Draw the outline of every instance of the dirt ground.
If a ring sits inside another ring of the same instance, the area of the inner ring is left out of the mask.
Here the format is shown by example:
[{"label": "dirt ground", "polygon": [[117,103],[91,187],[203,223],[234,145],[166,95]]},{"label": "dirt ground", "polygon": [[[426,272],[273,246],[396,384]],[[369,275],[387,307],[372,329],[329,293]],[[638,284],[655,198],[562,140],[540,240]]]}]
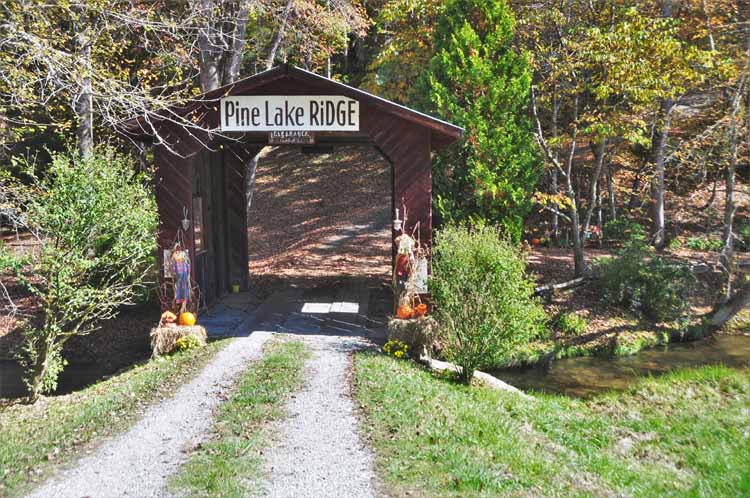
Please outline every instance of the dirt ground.
[{"label": "dirt ground", "polygon": [[258,165],[255,190],[249,216],[249,270],[252,279],[265,277],[310,278],[353,276],[387,279],[390,273],[391,255],[391,179],[390,166],[373,147],[359,146],[336,147],[332,154],[302,154],[296,147],[268,147]]},{"label": "dirt ground", "polygon": [[[714,193],[712,183],[701,186],[689,185],[687,180],[671,179],[675,183],[666,195],[666,215],[669,238],[678,241],[665,250],[664,255],[703,270],[696,272],[697,283],[692,289],[689,299],[693,316],[699,316],[710,311],[721,297],[725,281],[720,269],[718,252],[693,250],[686,246],[686,241],[692,238],[721,237],[725,194],[725,183],[718,181]],[[626,312],[602,300],[595,286],[589,285],[557,295],[548,309],[553,314],[559,311],[574,311],[586,317],[589,322],[589,333],[594,335],[609,334],[624,330],[639,330],[654,326],[642,323]],[[532,247],[528,254],[529,269],[539,285],[566,282],[574,277],[574,268],[572,250],[568,248]],[[736,209],[735,226],[737,232],[741,226],[750,224],[750,182],[738,175],[735,196]],[[589,265],[597,258],[614,256],[621,245],[613,241],[604,240],[601,249],[595,243],[585,249]],[[640,192],[640,203],[626,216],[639,220],[644,227],[649,227],[647,182]],[[547,235],[549,214],[535,213],[528,224],[532,238]],[[630,195],[632,177],[625,174],[617,178],[615,184],[616,195],[620,200]],[[750,264],[750,253],[738,252],[734,255],[737,263]],[[607,200],[605,192],[603,200],[605,206]]]},{"label": "dirt ground", "polygon": [[263,296],[288,286],[328,288],[356,284],[368,288],[370,297],[369,312],[371,318],[384,321],[387,314],[391,312],[391,166],[377,150],[368,146],[342,146],[327,154],[303,154],[298,147],[266,147],[258,164],[255,189],[249,216],[248,232],[250,287]]}]

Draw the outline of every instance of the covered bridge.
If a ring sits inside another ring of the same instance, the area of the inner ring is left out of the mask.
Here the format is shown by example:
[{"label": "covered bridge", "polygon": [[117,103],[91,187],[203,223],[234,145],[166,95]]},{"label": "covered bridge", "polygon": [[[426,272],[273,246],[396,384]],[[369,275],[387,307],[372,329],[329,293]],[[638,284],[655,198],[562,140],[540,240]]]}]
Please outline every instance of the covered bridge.
[{"label": "covered bridge", "polygon": [[266,145],[278,143],[325,147],[347,144],[365,144],[375,146],[391,165],[391,213],[404,203],[409,213],[409,231],[415,222],[421,222],[422,241],[430,246],[432,224],[431,201],[432,188],[431,165],[432,152],[450,144],[463,136],[461,128],[360,90],[296,67],[279,66],[199,96],[181,106],[133,119],[125,123],[125,131],[132,139],[154,144],[156,195],[161,222],[158,239],[160,275],[165,278],[165,253],[179,237],[190,255],[193,282],[200,288],[204,306],[209,304],[236,285],[243,289],[248,285],[248,247],[246,217],[246,167]]}]

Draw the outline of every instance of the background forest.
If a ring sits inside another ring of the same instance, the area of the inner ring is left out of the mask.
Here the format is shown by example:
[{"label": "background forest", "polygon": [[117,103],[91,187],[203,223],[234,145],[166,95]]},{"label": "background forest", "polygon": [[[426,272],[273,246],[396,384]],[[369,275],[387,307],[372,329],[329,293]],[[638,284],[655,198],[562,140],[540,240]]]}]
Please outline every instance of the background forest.
[{"label": "background forest", "polygon": [[555,242],[565,241],[576,249],[576,274],[587,271],[582,247],[607,224],[625,215],[649,222],[651,242],[660,250],[679,232],[681,220],[667,214],[665,204],[672,196],[703,190],[710,192],[706,208],[723,195],[727,201],[721,215],[723,228],[708,245],[722,248],[730,260],[735,236],[734,178],[743,173],[748,151],[750,8],[745,0],[536,2],[404,0],[376,1],[325,0],[252,0],[43,2],[13,0],[0,6],[0,166],[4,174],[21,175],[16,157],[31,157],[44,166],[51,151],[64,149],[74,138],[82,152],[117,135],[123,119],[158,111],[175,102],[285,62],[301,66],[452,121],[467,129],[466,141],[437,160],[435,170],[436,209],[443,220],[499,221],[514,239],[520,240],[528,215],[541,211],[547,238]]}]

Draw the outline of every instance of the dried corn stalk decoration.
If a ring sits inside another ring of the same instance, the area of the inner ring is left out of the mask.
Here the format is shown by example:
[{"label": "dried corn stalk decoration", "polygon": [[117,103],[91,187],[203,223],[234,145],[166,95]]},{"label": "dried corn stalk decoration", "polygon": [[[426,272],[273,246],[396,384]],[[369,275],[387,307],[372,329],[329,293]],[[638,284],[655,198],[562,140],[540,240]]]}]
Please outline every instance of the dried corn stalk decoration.
[{"label": "dried corn stalk decoration", "polygon": [[409,234],[407,230],[408,213],[405,204],[402,204],[403,219],[399,229],[399,235],[394,239],[397,248],[393,274],[394,308],[403,307],[414,309],[421,301],[420,294],[427,293],[427,282],[426,282],[428,263],[426,248],[422,245],[420,232],[421,222],[417,222]]}]

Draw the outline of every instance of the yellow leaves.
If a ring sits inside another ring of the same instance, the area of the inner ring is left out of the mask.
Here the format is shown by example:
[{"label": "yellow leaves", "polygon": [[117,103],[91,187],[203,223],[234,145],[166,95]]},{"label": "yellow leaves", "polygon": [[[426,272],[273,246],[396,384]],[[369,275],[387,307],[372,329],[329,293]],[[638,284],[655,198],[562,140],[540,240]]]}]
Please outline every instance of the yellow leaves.
[{"label": "yellow leaves", "polygon": [[558,209],[573,208],[574,206],[573,200],[564,193],[551,194],[543,192],[537,192],[533,194],[533,201],[542,206],[556,206]]}]

